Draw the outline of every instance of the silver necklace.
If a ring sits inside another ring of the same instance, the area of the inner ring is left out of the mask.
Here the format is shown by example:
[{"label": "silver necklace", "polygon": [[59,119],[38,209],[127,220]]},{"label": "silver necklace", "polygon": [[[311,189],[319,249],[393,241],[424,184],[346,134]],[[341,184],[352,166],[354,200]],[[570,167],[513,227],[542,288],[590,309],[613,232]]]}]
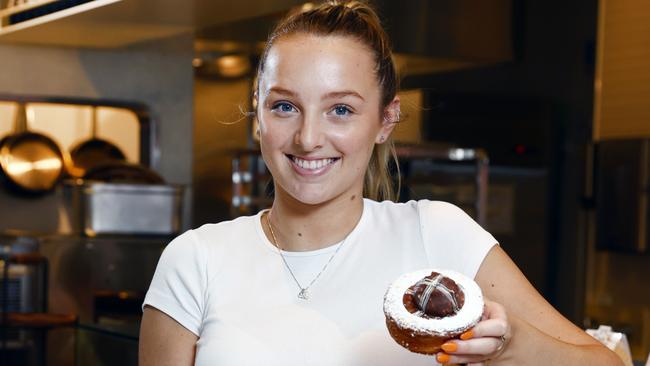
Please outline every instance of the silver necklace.
[{"label": "silver necklace", "polygon": [[267,215],[267,224],[272,237],[274,246],[277,248],[281,258],[285,266],[291,275],[299,290],[297,297],[303,300],[308,300],[310,296],[309,289],[321,275],[326,269],[336,255],[339,251],[347,239],[349,235],[342,241],[331,256],[327,262],[319,272],[312,280],[307,286],[303,287],[298,280],[292,270],[282,252],[282,249],[279,244],[276,237],[271,223],[270,218],[271,211],[269,211]]}]

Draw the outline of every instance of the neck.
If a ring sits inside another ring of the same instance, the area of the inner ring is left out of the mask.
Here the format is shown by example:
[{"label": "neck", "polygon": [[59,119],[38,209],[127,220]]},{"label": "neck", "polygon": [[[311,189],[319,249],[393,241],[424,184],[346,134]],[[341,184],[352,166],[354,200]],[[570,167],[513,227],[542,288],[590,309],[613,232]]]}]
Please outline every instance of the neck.
[{"label": "neck", "polygon": [[[363,201],[361,193],[344,199],[336,199],[329,202],[317,205],[307,205],[292,198],[284,198],[282,194],[276,194],[270,214],[263,218],[263,228],[269,240],[283,250],[290,251],[307,251],[321,249],[335,244],[345,239],[357,224],[363,211]],[[274,241],[269,229],[267,220],[270,220],[277,242]]]}]

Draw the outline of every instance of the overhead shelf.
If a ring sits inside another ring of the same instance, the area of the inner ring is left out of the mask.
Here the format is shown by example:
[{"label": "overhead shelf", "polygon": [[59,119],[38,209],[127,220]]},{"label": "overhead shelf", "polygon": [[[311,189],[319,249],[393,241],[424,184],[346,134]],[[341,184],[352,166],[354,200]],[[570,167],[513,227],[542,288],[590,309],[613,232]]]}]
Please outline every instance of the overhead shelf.
[{"label": "overhead shelf", "polygon": [[56,2],[58,0],[34,0],[29,2],[13,6],[7,9],[0,9],[0,18],[2,18],[34,8]]},{"label": "overhead shelf", "polygon": [[18,13],[56,2],[51,0],[38,0],[10,9],[0,10],[0,43],[17,43],[60,46],[104,48],[122,47],[132,44],[196,31],[207,27],[271,13],[283,11],[302,2],[295,0],[282,0],[278,1],[250,0],[231,1],[215,0],[94,0],[62,10],[10,25],[9,17]]}]

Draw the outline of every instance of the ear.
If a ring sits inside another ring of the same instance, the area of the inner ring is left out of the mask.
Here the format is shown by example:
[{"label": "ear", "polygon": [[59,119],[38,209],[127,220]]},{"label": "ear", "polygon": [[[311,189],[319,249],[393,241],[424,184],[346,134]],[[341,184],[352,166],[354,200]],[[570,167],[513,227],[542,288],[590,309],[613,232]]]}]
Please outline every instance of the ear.
[{"label": "ear", "polygon": [[399,121],[400,119],[400,100],[399,96],[395,96],[393,100],[384,108],[382,125],[376,137],[375,143],[380,144],[386,141]]},{"label": "ear", "polygon": [[253,93],[252,100],[252,106],[255,111],[257,109],[258,101],[258,91],[256,88]]},{"label": "ear", "polygon": [[260,125],[258,115],[259,117],[257,106],[258,108],[258,90],[256,89],[253,93],[252,99],[252,103],[251,105],[253,109],[253,126],[252,130],[253,130],[254,139],[258,141],[260,140]]}]

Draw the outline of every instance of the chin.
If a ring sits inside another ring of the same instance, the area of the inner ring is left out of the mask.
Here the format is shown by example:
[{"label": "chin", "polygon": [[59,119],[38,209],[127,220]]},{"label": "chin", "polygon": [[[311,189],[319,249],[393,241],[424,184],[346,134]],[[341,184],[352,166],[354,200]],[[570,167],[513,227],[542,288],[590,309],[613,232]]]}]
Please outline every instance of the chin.
[{"label": "chin", "polygon": [[294,200],[306,205],[318,205],[328,203],[349,195],[353,195],[362,196],[362,188],[358,189],[359,193],[354,193],[358,190],[354,188],[357,185],[350,186],[346,184],[347,189],[340,189],[344,182],[333,182],[329,181],[324,184],[308,184],[295,182],[291,185],[284,185],[276,186],[276,195],[281,194]]},{"label": "chin", "polygon": [[283,188],[275,193],[280,194],[287,198],[294,200],[302,204],[309,205],[319,205],[333,200],[337,195],[327,190],[325,187],[318,185],[319,186],[305,187],[296,187],[297,189],[290,189],[288,190]]},{"label": "chin", "polygon": [[333,198],[326,195],[323,195],[321,191],[317,193],[309,194],[302,193],[298,194],[290,194],[295,200],[308,205],[316,205],[324,203],[329,201]]}]

